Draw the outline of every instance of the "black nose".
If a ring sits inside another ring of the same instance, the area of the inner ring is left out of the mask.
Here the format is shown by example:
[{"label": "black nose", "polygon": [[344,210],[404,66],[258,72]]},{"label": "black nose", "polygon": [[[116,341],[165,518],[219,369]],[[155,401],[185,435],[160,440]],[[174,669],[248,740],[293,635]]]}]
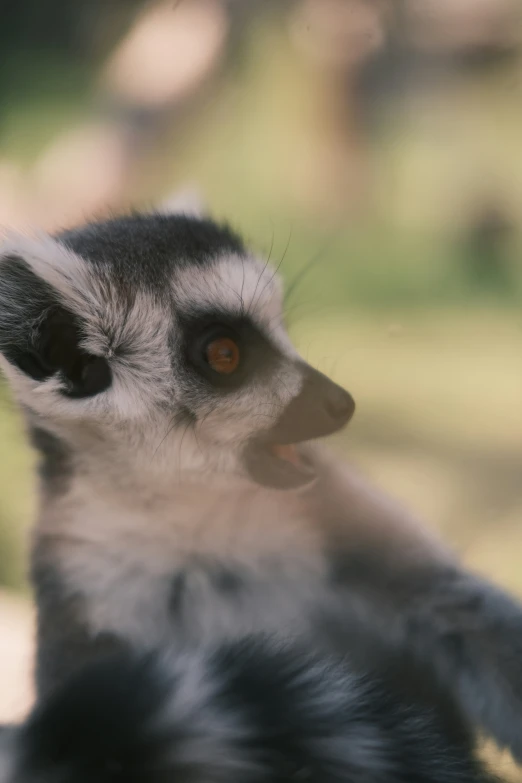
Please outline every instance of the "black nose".
[{"label": "black nose", "polygon": [[326,436],[339,430],[352,418],[355,408],[354,400],[348,392],[317,371],[305,365],[303,371],[303,382],[301,391],[287,406],[273,428],[267,434],[268,439],[278,444],[289,444]]},{"label": "black nose", "polygon": [[355,403],[351,395],[345,390],[339,386],[332,384],[332,388],[329,394],[324,401],[324,405],[327,415],[331,418],[333,422],[338,422],[340,426],[344,425],[353,415],[355,408]]}]

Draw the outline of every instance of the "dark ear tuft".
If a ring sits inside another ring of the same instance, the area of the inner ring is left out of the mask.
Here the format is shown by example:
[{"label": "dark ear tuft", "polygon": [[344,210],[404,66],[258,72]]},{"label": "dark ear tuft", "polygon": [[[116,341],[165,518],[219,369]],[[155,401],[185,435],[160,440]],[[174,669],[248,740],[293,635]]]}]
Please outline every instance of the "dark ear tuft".
[{"label": "dark ear tuft", "polygon": [[49,284],[37,277],[22,259],[13,257],[3,259],[0,276],[0,349],[7,360],[35,380],[43,381],[57,374],[64,383],[63,394],[71,398],[84,398],[93,396],[107,389],[111,383],[111,372],[107,361],[102,357],[90,354],[81,347],[81,326],[77,317],[62,306],[56,293]]}]

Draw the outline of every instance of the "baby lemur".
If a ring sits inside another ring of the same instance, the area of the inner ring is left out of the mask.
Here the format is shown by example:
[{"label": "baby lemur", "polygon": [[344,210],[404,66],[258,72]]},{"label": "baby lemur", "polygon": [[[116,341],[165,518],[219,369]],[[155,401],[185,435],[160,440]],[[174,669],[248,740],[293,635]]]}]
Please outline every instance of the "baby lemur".
[{"label": "baby lemur", "polygon": [[298,356],[285,332],[280,282],[275,271],[255,257],[232,231],[202,216],[139,214],[95,223],[51,237],[11,236],[0,249],[0,350],[3,369],[24,412],[33,443],[41,454],[42,498],[33,544],[32,577],[38,608],[37,687],[43,697],[84,663],[124,642],[145,651],[170,642],[189,645],[236,638],[251,632],[279,632],[321,650],[343,652],[355,631],[379,645],[401,646],[437,674],[458,700],[468,719],[522,757],[522,612],[519,605],[500,590],[466,571],[437,539],[313,442],[344,427],[355,411],[351,396]]}]

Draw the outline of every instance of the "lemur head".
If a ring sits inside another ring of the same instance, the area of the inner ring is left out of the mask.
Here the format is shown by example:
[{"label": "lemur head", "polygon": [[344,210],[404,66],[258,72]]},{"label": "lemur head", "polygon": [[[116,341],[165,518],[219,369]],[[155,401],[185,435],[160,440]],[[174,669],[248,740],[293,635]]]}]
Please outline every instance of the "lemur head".
[{"label": "lemur head", "polygon": [[311,480],[311,469],[295,444],[330,434],[345,425],[354,412],[352,396],[304,362],[295,351],[284,328],[280,284],[275,271],[247,251],[237,235],[205,218],[176,214],[148,214],[117,218],[51,236],[9,238],[0,248],[0,350],[3,369],[32,423],[75,446],[88,443],[119,460],[125,448],[128,458],[175,478],[184,472],[246,474],[259,483],[283,488],[300,486]]}]

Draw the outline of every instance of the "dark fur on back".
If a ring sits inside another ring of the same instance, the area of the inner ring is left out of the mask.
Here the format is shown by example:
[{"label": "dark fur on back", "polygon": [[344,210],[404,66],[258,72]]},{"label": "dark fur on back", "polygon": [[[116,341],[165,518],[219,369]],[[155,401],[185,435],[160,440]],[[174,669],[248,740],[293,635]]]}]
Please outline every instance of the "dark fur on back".
[{"label": "dark fur on back", "polygon": [[17,783],[131,783],[158,783],[222,781],[226,783],[298,783],[490,783],[494,781],[475,758],[473,744],[452,701],[420,672],[402,659],[381,661],[381,669],[363,672],[343,661],[310,657],[299,650],[250,639],[225,646],[201,657],[200,653],[141,657],[124,652],[91,665],[34,712],[18,738],[19,757],[15,772]]}]

